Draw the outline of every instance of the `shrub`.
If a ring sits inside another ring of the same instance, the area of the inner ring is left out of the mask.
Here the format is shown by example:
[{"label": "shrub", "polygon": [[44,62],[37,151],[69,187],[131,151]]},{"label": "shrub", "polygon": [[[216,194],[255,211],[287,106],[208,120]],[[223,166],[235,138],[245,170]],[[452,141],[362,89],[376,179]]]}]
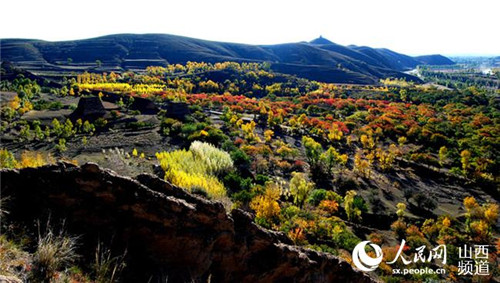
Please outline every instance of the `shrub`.
[{"label": "shrub", "polygon": [[320,209],[328,215],[330,215],[334,214],[338,211],[339,203],[334,200],[322,200],[319,205],[319,209]]},{"label": "shrub", "polygon": [[21,158],[17,166],[19,168],[35,167],[39,167],[50,163],[54,163],[54,159],[52,157],[49,153],[45,155],[39,152],[29,151],[25,151],[21,154]]},{"label": "shrub", "polygon": [[165,179],[180,187],[182,187],[190,191],[195,187],[204,189],[210,197],[225,197],[226,191],[222,183],[218,180],[216,176],[228,171],[233,167],[233,163],[229,154],[209,144],[200,142],[193,142],[189,150],[180,150],[169,152],[156,153],[156,156],[159,161],[162,168],[165,172]]},{"label": "shrub", "polygon": [[250,190],[252,185],[252,179],[250,178],[243,178],[238,174],[235,172],[231,172],[227,174],[226,175],[223,180],[225,187],[229,189],[231,194],[232,193],[239,192],[239,191],[244,190]]},{"label": "shrub", "polygon": [[92,134],[95,130],[95,128],[94,124],[93,124],[86,120],[83,124],[83,132],[86,133]]},{"label": "shrub", "polygon": [[11,152],[6,149],[0,149],[0,168],[7,168],[12,169],[17,167],[18,165],[18,163],[14,156]]},{"label": "shrub", "polygon": [[255,178],[255,182],[258,184],[263,185],[271,179],[268,176],[260,174],[256,174],[258,175]]},{"label": "shrub", "polygon": [[170,135],[174,135],[179,133],[180,132],[183,125],[181,121],[171,118],[166,118],[164,119],[163,119],[160,126],[161,128],[161,133],[166,136]]},{"label": "shrub", "polygon": [[239,149],[235,149],[237,150],[232,151],[230,155],[232,160],[233,160],[235,165],[239,167],[248,167],[250,164],[250,158],[246,153]]},{"label": "shrub", "polygon": [[436,210],[437,205],[436,201],[429,197],[427,195],[422,193],[419,193],[414,196],[414,199],[418,206],[419,207],[423,209],[429,211],[433,211],[435,208]]},{"label": "shrub", "polygon": [[138,122],[131,122],[127,124],[127,128],[129,128],[133,130],[137,130],[147,128],[153,127],[155,125],[152,123],[140,121],[136,121]]},{"label": "shrub", "polygon": [[248,204],[255,196],[256,195],[255,192],[252,192],[248,190],[242,190],[238,192],[233,194],[232,197],[232,198],[235,202],[239,202],[243,204]]},{"label": "shrub", "polygon": [[94,123],[97,128],[103,128],[107,125],[108,121],[106,119],[102,118],[98,118]]},{"label": "shrub", "polygon": [[313,190],[307,199],[307,202],[312,205],[314,206],[318,206],[321,201],[326,199],[327,193],[327,191],[323,189],[317,189]]},{"label": "shrub", "polygon": [[197,159],[202,160],[206,163],[206,169],[208,174],[219,175],[228,171],[233,168],[233,161],[228,153],[217,148],[210,144],[198,141],[194,141],[191,145],[189,149]]},{"label": "shrub", "polygon": [[296,216],[299,215],[300,211],[301,211],[299,207],[292,205],[290,205],[282,210],[282,214],[285,218],[286,219],[291,219]]},{"label": "shrub", "polygon": [[338,248],[339,247],[348,250],[353,250],[356,245],[360,242],[360,239],[353,234],[353,233],[349,231],[345,224],[341,222],[338,222],[334,227],[331,232],[332,236],[332,240]]}]

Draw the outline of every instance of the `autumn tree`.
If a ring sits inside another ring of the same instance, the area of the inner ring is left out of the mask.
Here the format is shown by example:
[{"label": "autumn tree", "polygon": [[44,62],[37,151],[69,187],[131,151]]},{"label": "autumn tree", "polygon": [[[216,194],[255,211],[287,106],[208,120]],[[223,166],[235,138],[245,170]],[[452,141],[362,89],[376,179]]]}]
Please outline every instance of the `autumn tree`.
[{"label": "autumn tree", "polygon": [[320,157],[323,150],[322,146],[312,138],[307,136],[303,136],[302,139],[302,143],[305,149],[307,157],[312,166],[313,165],[317,165],[318,162]]},{"label": "autumn tree", "polygon": [[343,136],[343,133],[339,128],[337,124],[332,124],[332,127],[331,127],[327,136],[330,141],[333,142],[341,140]]},{"label": "autumn tree", "polygon": [[406,204],[402,203],[398,203],[396,206],[397,210],[396,211],[396,216],[397,214],[398,218],[396,221],[391,224],[391,230],[394,232],[398,239],[401,239],[405,237],[407,226],[407,224],[404,219],[406,208]]},{"label": "autumn tree", "polygon": [[396,205],[397,209],[396,213],[398,217],[398,218],[403,219],[405,214],[406,206],[407,205],[403,203],[399,203]]},{"label": "autumn tree", "polygon": [[45,155],[40,152],[28,151],[24,151],[21,155],[20,162],[19,160],[18,167],[20,168],[35,167],[39,167],[45,165],[49,163],[53,163],[54,161],[51,155],[49,154]]},{"label": "autumn tree", "polygon": [[247,123],[241,124],[241,128],[244,134],[246,139],[251,140],[257,140],[258,137],[255,134],[255,130],[256,124],[253,120]]},{"label": "autumn tree", "polygon": [[447,150],[446,146],[442,146],[439,150],[439,163],[441,167],[443,167],[445,163],[447,156],[448,152],[448,148]]},{"label": "autumn tree", "polygon": [[355,154],[354,159],[354,171],[366,178],[370,178],[372,170],[371,167],[372,167],[372,163],[371,158],[363,158],[360,150]]},{"label": "autumn tree", "polygon": [[267,182],[264,194],[254,197],[250,203],[250,207],[255,211],[256,215],[256,222],[262,225],[269,227],[274,223],[278,223],[281,209],[278,202],[280,195],[280,191],[279,186],[271,182]]},{"label": "autumn tree", "polygon": [[373,149],[375,147],[375,143],[373,137],[371,135],[367,135],[363,134],[362,136],[361,134],[360,140],[363,147],[363,148],[368,149]]},{"label": "autumn tree", "polygon": [[463,174],[467,176],[471,163],[471,152],[467,150],[463,150],[460,154],[461,158],[462,170]]},{"label": "autumn tree", "polygon": [[314,184],[312,182],[308,182],[306,178],[304,173],[294,172],[293,171],[292,176],[289,186],[290,186],[290,192],[293,197],[294,201],[294,203],[300,207],[302,207],[305,201],[309,194],[313,189],[314,188]]},{"label": "autumn tree", "polygon": [[494,203],[486,203],[481,206],[477,202],[475,198],[471,196],[465,197],[463,203],[466,210],[466,230],[471,238],[475,241],[483,243],[489,243],[493,230],[498,220],[499,214],[499,208],[498,204]]},{"label": "autumn tree", "polygon": [[274,135],[274,131],[270,130],[266,130],[265,132],[264,130],[264,136],[265,140],[267,143],[271,142],[273,135]]},{"label": "autumn tree", "polygon": [[340,165],[344,166],[347,162],[348,161],[348,157],[346,154],[342,154],[338,153],[334,147],[329,147],[326,151],[321,154],[319,159],[320,159],[322,166],[326,172],[328,174],[332,173],[332,169],[337,166]]},{"label": "autumn tree", "polygon": [[346,192],[346,194],[344,198],[344,208],[348,218],[348,220],[353,221],[361,221],[362,215],[362,211],[366,210],[366,205],[363,200],[362,198],[357,195],[356,191],[352,190]]},{"label": "autumn tree", "polygon": [[398,138],[398,143],[401,147],[402,146],[407,142],[407,138],[403,136],[402,136]]},{"label": "autumn tree", "polygon": [[375,154],[378,160],[379,165],[382,170],[386,171],[392,168],[395,159],[397,147],[393,144],[391,144],[388,150],[384,150],[379,148],[378,147]]}]

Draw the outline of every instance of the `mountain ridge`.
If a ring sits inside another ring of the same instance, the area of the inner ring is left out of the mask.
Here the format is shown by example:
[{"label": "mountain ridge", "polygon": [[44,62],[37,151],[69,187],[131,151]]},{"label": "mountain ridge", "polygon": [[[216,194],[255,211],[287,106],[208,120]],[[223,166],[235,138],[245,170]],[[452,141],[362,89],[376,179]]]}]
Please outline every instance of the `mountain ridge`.
[{"label": "mountain ridge", "polygon": [[309,42],[288,43],[269,45],[255,45],[212,41],[167,34],[114,34],[95,38],[63,41],[47,41],[32,39],[2,39],[0,44],[2,61],[9,61],[20,67],[30,70],[65,69],[85,66],[96,67],[96,61],[101,61],[104,71],[134,69],[143,69],[151,65],[181,64],[191,61],[202,61],[212,63],[227,61],[246,62],[270,62],[273,70],[314,80],[337,83],[373,84],[386,77],[398,77],[416,81],[420,79],[402,72],[415,68],[419,64],[445,63],[454,64],[450,59],[440,55],[423,56],[423,61],[419,61],[418,57],[412,57],[386,49],[376,49],[368,47],[351,47],[339,45],[321,37]]}]

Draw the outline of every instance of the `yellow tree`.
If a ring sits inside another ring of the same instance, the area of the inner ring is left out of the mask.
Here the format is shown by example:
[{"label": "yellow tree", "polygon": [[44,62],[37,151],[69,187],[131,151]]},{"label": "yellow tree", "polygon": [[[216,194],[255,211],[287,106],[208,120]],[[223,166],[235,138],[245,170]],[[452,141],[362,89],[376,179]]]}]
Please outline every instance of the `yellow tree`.
[{"label": "yellow tree", "polygon": [[254,197],[249,206],[254,210],[256,214],[256,218],[264,220],[268,224],[274,223],[278,220],[280,212],[280,207],[278,201],[280,194],[279,186],[275,184],[267,182],[266,187],[264,194]]},{"label": "yellow tree", "polygon": [[[395,159],[394,146],[388,150],[386,151],[382,149],[378,148],[376,151],[376,156],[378,159],[379,164],[380,168],[384,171],[386,171],[392,168],[393,167],[394,159]],[[391,146],[393,145],[392,143]]]},{"label": "yellow tree", "polygon": [[368,149],[373,149],[375,145],[375,143],[372,136],[371,135],[369,136],[364,134],[362,135],[361,136],[360,141],[361,141],[363,148]]},{"label": "yellow tree", "polygon": [[406,208],[406,204],[402,203],[399,203],[396,205],[397,209],[396,213],[398,217],[398,218],[402,219],[404,217]]},{"label": "yellow tree", "polygon": [[307,181],[304,173],[294,172],[292,174],[292,178],[290,181],[290,192],[294,199],[294,203],[299,206],[302,207],[303,204],[309,194],[313,189],[315,185],[311,182]]},{"label": "yellow tree", "polygon": [[339,129],[337,124],[333,124],[329,131],[328,135],[328,139],[332,142],[338,141],[341,140],[343,136],[343,132],[340,130]]},{"label": "yellow tree", "polygon": [[368,178],[371,176],[372,154],[370,154],[370,158],[366,159],[363,158],[360,151],[359,151],[355,154],[354,161],[354,170],[364,177]]},{"label": "yellow tree", "polygon": [[403,136],[402,136],[398,138],[398,143],[401,147],[402,146],[407,142],[407,138]]},{"label": "yellow tree", "polygon": [[274,131],[270,130],[266,130],[265,132],[264,130],[264,136],[265,140],[267,143],[271,142],[273,135],[274,135]]},{"label": "yellow tree", "polygon": [[461,157],[462,170],[464,175],[467,175],[469,167],[470,167],[471,152],[467,150],[463,150],[460,155]]},{"label": "yellow tree", "polygon": [[255,121],[252,120],[251,122],[247,123],[241,124],[241,128],[243,132],[245,135],[246,139],[251,140],[256,140],[257,138],[254,132],[255,130],[256,125]]}]

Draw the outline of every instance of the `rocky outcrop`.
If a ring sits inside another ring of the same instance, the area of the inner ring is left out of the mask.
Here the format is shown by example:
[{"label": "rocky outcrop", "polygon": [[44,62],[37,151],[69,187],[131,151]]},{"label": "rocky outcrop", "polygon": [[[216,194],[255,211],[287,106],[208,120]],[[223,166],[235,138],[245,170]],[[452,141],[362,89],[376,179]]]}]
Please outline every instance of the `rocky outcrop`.
[{"label": "rocky outcrop", "polygon": [[222,205],[190,194],[152,175],[140,175],[136,179],[120,176],[111,171],[99,168],[96,164],[89,163],[79,167],[65,163],[55,165],[17,170],[1,170],[1,183],[2,197],[9,197],[8,207],[10,220],[33,227],[35,220],[47,217],[66,220],[66,228],[70,233],[81,235],[81,250],[92,256],[97,239],[113,238],[113,250],[127,249],[127,267],[123,279],[127,282],[158,282],[167,278],[169,282],[194,281],[229,282],[372,282],[372,278],[354,269],[346,262],[332,255],[297,247],[283,234],[266,230],[256,225],[249,214],[240,210],[234,210],[228,215]]},{"label": "rocky outcrop", "polygon": [[99,97],[95,96],[91,96],[89,97],[81,97],[78,104],[77,108],[71,113],[70,117],[75,120],[81,118],[84,120],[90,120],[92,121],[105,116],[106,114],[106,110],[103,105]]}]

